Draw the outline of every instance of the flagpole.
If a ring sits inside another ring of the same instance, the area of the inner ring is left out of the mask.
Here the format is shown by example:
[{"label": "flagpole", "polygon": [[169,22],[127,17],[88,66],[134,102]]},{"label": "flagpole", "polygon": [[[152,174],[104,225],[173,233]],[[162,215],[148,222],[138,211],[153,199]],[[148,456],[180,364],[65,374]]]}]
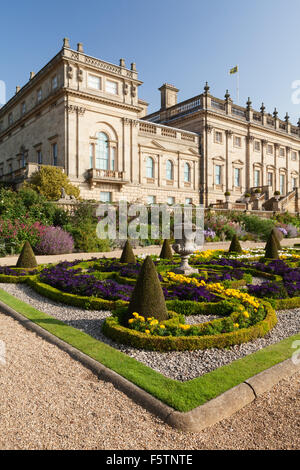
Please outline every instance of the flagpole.
[{"label": "flagpole", "polygon": [[237,86],[236,93],[237,105],[239,105],[239,67],[238,65],[237,74]]}]

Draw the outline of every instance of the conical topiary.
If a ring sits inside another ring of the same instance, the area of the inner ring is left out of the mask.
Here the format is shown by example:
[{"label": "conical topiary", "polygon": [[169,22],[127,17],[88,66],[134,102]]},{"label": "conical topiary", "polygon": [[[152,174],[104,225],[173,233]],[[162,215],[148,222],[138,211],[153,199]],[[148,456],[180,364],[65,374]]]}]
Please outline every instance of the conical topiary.
[{"label": "conical topiary", "polygon": [[270,259],[277,259],[279,258],[278,253],[277,245],[275,236],[271,233],[267,241],[265,248],[265,258]]},{"label": "conical topiary", "polygon": [[124,316],[123,323],[127,327],[129,319],[135,311],[146,318],[153,317],[158,320],[161,321],[168,319],[168,314],[165,300],[162,288],[153,262],[150,256],[147,256],[142,266],[134,289],[132,295],[127,312]]},{"label": "conical topiary", "polygon": [[120,260],[120,263],[135,263],[136,261],[135,256],[133,252],[132,247],[129,241],[127,239],[126,242],[124,246]]},{"label": "conical topiary", "polygon": [[229,248],[229,252],[242,253],[242,249],[237,236],[238,235],[234,234]]},{"label": "conical topiary", "polygon": [[31,246],[29,242],[25,241],[21,252],[17,261],[16,267],[21,268],[33,268],[37,267],[37,262]]},{"label": "conical topiary", "polygon": [[163,243],[163,244],[160,255],[159,257],[162,259],[173,259],[173,256],[172,251],[170,246],[169,241],[168,239],[165,239]]},{"label": "conical topiary", "polygon": [[271,233],[274,237],[276,242],[277,248],[277,250],[281,250],[281,246],[280,241],[278,234],[278,229],[274,228],[273,228],[271,232]]}]

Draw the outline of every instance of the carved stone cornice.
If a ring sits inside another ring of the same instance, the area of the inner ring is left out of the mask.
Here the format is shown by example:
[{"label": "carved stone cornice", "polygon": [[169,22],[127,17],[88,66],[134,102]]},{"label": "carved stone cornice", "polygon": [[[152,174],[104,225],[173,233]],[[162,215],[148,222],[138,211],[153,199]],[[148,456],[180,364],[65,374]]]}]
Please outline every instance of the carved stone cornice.
[{"label": "carved stone cornice", "polygon": [[87,108],[76,106],[78,105],[72,105],[66,104],[65,107],[66,110],[69,114],[76,113],[79,115],[83,115],[85,113],[86,109]]},{"label": "carved stone cornice", "polygon": [[138,125],[138,121],[134,119],[123,117],[122,119],[125,125],[130,125],[130,124],[135,127]]}]

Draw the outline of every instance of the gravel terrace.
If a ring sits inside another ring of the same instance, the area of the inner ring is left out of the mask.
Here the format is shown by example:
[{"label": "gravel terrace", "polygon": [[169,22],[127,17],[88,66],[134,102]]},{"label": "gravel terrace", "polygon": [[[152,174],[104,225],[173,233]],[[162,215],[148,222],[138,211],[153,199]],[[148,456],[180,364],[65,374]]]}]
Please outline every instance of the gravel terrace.
[{"label": "gravel terrace", "polygon": [[[278,312],[278,324],[264,337],[248,343],[237,345],[225,350],[214,349],[178,352],[174,351],[163,353],[152,351],[145,351],[118,344],[105,337],[101,332],[101,324],[110,313],[105,311],[90,311],[57,303],[38,294],[27,285],[17,284],[0,284],[1,288],[19,299],[52,316],[74,327],[79,329],[125,353],[170,378],[183,381],[190,380],[247,355],[290,336],[297,334],[300,330],[300,308]],[[196,317],[187,317],[187,322],[194,322]],[[198,321],[205,321],[208,317],[199,316]]]},{"label": "gravel terrace", "polygon": [[184,433],[171,428],[132,401],[110,383],[100,380],[80,363],[72,359],[69,355],[25,328],[10,317],[0,314],[0,339],[6,343],[6,365],[0,363],[0,449],[54,449],[145,450],[260,449],[300,449],[299,417],[296,413],[299,408],[299,396],[300,372],[289,379],[282,381],[270,391],[229,418],[199,433]]}]

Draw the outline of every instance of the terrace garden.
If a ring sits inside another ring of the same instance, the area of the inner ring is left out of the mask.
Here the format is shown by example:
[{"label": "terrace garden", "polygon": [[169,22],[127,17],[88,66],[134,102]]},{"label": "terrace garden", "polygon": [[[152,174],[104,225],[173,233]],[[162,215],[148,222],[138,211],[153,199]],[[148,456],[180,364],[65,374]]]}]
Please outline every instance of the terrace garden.
[{"label": "terrace garden", "polygon": [[176,255],[171,259],[164,259],[152,256],[153,264],[168,312],[167,318],[158,321],[156,314],[143,314],[133,311],[130,318],[125,321],[129,304],[144,261],[143,256],[130,263],[123,263],[116,259],[93,259],[86,261],[63,262],[29,269],[6,267],[0,268],[0,283],[26,283],[34,290],[46,298],[88,310],[98,310],[112,312],[98,328],[102,328],[103,334],[117,343],[126,344],[139,349],[162,351],[224,348],[247,342],[266,335],[277,323],[275,309],[280,309],[300,306],[300,249],[280,249],[278,260],[264,259],[265,253],[262,249],[246,251],[239,253],[211,250],[195,252],[190,258],[190,264],[199,271],[189,277],[175,273],[181,259]]}]

